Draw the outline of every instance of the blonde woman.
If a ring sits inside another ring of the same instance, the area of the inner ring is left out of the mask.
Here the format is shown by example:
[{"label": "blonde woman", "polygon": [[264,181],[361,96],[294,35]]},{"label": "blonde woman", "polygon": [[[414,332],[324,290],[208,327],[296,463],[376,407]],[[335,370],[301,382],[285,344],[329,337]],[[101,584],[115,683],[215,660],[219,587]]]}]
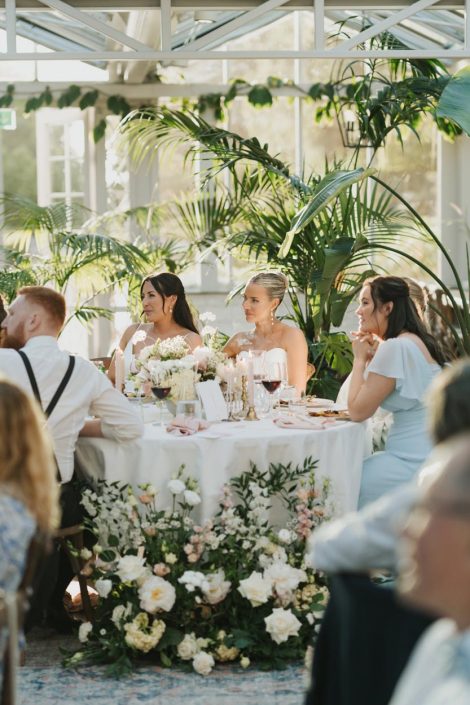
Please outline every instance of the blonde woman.
[{"label": "blonde woman", "polygon": [[[29,545],[33,535],[51,536],[59,524],[59,488],[56,477],[56,468],[51,445],[44,427],[44,419],[34,400],[18,387],[0,377],[0,589],[8,593],[15,593],[20,585],[26,565]],[[2,674],[1,660],[5,649],[7,633],[0,630],[0,693]]]},{"label": "blonde woman", "polygon": [[289,385],[295,386],[297,397],[306,389],[308,347],[302,331],[278,320],[275,315],[288,289],[288,279],[282,272],[274,271],[266,271],[254,275],[248,282],[244,290],[242,306],[248,323],[254,324],[254,331],[236,333],[226,344],[224,351],[230,357],[234,357],[243,351],[252,350],[262,350],[267,351],[267,360],[274,362],[287,362]]}]

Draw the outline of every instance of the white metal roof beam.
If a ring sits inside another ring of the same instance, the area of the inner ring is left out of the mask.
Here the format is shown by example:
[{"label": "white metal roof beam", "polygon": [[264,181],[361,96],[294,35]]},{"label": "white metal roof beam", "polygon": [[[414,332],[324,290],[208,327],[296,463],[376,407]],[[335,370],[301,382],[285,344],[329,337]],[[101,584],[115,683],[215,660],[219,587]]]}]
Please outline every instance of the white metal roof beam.
[{"label": "white metal roof beam", "polygon": [[119,31],[92,16],[72,7],[61,0],[40,0],[43,4],[58,12],[79,22],[95,30],[119,43],[136,51],[148,51],[149,47]]},{"label": "white metal roof beam", "polygon": [[[160,10],[162,0],[67,0],[67,6],[79,8],[83,11],[110,12]],[[410,6],[415,0],[325,0],[325,8],[339,10],[354,10],[359,12],[364,9],[389,10],[396,10]],[[197,10],[229,10],[242,11],[259,6],[264,0],[204,0],[197,4]],[[45,10],[41,0],[15,0],[18,10],[32,12]],[[313,6],[312,0],[287,0],[285,9],[292,10],[310,10]],[[465,8],[465,0],[437,0],[436,9],[452,9],[456,10]],[[184,10],[195,10],[195,4],[190,0],[172,0],[173,9]],[[0,9],[4,9],[8,0],[0,0]]]},{"label": "white metal roof beam", "polygon": [[7,45],[7,52],[12,53],[16,53],[16,0],[6,0],[5,8],[6,10],[6,23]]},{"label": "white metal roof beam", "polygon": [[220,27],[208,33],[202,37],[182,47],[178,52],[186,54],[186,51],[192,51],[199,50],[216,41],[228,36],[232,32],[249,23],[268,12],[275,10],[286,3],[288,0],[266,0],[262,4],[255,8],[246,12]]},{"label": "white metal roof beam", "polygon": [[336,54],[339,51],[346,51],[351,49],[380,33],[385,31],[391,27],[398,25],[402,21],[422,10],[424,10],[435,4],[439,0],[418,0],[411,6],[402,10],[379,22],[353,37],[339,44],[331,52]]},{"label": "white metal roof beam", "polygon": [[160,46],[163,51],[171,51],[171,0],[161,0],[161,11],[160,24],[161,42]]},{"label": "white metal roof beam", "polygon": [[[182,59],[195,60],[254,59],[322,59],[401,58],[454,59],[461,60],[470,58],[470,48],[453,50],[442,47],[436,47],[432,49],[400,50],[335,50],[309,51],[281,50],[259,51],[216,51],[208,50],[203,52],[193,51],[178,52],[146,51],[137,52],[111,51],[99,51],[55,52],[40,54],[39,58],[41,62],[55,60],[88,61],[170,61]],[[1,61],[38,61],[38,54],[33,52],[12,54],[6,53],[0,54]]]}]

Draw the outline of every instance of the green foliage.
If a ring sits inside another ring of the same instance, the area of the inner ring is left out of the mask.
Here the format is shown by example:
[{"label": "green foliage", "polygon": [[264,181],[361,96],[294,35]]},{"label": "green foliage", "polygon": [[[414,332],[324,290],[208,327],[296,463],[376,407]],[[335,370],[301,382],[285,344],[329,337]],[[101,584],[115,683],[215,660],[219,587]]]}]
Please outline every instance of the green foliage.
[{"label": "green foliage", "polygon": [[[115,231],[117,222],[112,213],[97,218],[82,206],[57,203],[49,207],[41,207],[29,199],[18,195],[4,194],[0,199],[6,228],[13,228],[4,238],[1,250],[4,264],[0,272],[0,289],[9,303],[13,300],[19,287],[27,285],[51,286],[65,295],[72,286],[77,296],[76,306],[65,325],[75,318],[88,327],[97,318],[112,318],[112,311],[93,303],[97,295],[123,286],[130,287],[131,300],[143,275],[161,267],[174,268],[175,247],[171,242],[156,248],[137,241],[131,243],[107,233],[111,221]],[[120,215],[121,223],[136,216],[137,220],[143,216],[133,210]]]},{"label": "green foliage", "polygon": [[440,120],[444,118],[451,120],[453,124],[463,129],[470,136],[470,67],[467,66],[455,74],[445,87],[437,107],[437,115]]}]

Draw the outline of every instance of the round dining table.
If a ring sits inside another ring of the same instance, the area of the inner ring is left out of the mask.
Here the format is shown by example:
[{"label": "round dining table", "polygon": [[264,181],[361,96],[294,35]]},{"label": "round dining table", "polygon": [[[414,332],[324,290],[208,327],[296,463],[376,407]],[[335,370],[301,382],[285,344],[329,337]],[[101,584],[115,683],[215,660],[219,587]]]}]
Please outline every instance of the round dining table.
[{"label": "round dining table", "polygon": [[136,485],[150,482],[158,489],[157,506],[162,509],[171,505],[172,497],[167,487],[168,482],[181,466],[185,466],[184,477],[190,476],[198,481],[202,503],[196,507],[192,517],[199,521],[213,516],[218,512],[222,486],[255,464],[259,470],[266,471],[271,463],[295,466],[303,464],[307,457],[317,461],[316,472],[317,487],[326,476],[331,480],[330,498],[335,505],[335,515],[357,509],[363,460],[370,453],[371,437],[367,423],[337,422],[321,429],[303,430],[279,428],[270,418],[257,421],[213,424],[209,429],[188,436],[176,437],[167,432],[165,428],[146,423],[144,437],[137,441],[118,443],[105,439],[80,437],[77,445],[76,456],[80,469],[89,478]]}]

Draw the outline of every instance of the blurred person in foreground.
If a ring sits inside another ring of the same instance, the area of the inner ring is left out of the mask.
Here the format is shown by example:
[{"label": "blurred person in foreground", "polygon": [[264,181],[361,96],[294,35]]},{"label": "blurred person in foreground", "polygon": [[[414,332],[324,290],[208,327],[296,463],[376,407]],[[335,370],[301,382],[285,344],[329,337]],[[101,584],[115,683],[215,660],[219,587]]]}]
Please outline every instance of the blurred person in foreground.
[{"label": "blurred person in foreground", "polygon": [[[56,478],[56,470],[52,448],[48,434],[44,433],[42,415],[36,403],[22,389],[0,377],[0,590],[13,594],[18,590],[25,570],[29,546],[33,536],[41,537],[45,547],[59,524],[59,490]],[[1,664],[8,634],[0,629],[0,694],[2,689],[2,671]]]},{"label": "blurred person in foreground", "polygon": [[428,411],[430,435],[435,447],[416,480],[390,493],[358,512],[350,513],[339,519],[325,524],[313,533],[309,546],[309,558],[318,569],[330,573],[350,571],[365,571],[379,568],[395,571],[397,542],[408,511],[417,496],[420,479],[438,467],[442,453],[441,444],[453,436],[465,431],[470,432],[470,360],[461,360],[444,369],[435,379],[428,393]]},{"label": "blurred person in foreground", "polygon": [[468,705],[470,701],[470,436],[468,432],[446,445],[447,459],[437,474],[429,475],[409,516],[404,532],[404,541],[400,548],[400,562],[399,591],[405,603],[412,607],[434,613],[442,617],[426,630],[418,643],[393,695],[390,705]]},{"label": "blurred person in foreground", "polygon": [[[424,615],[399,604],[391,582],[379,587],[370,581],[368,573],[376,568],[386,569],[395,573],[397,569],[397,550],[399,538],[410,509],[419,496],[420,488],[416,481],[387,495],[359,512],[349,514],[316,530],[310,539],[308,559],[314,567],[331,575],[331,598],[316,645],[312,673],[312,686],[307,696],[308,705],[387,705],[417,641],[434,618],[434,614]],[[431,437],[436,446],[419,476],[422,480],[439,472],[447,459],[450,440],[462,433],[470,434],[470,361],[463,360],[445,369],[435,380],[429,391],[428,413]]]},{"label": "blurred person in foreground", "polygon": [[[89,361],[61,350],[58,344],[58,338],[66,317],[66,302],[61,294],[47,287],[31,286],[18,289],[17,297],[9,307],[8,314],[1,324],[6,337],[0,350],[0,373],[15,382],[31,396],[35,396],[44,412],[56,459],[62,514],[62,528],[79,524],[83,517],[83,509],[80,503],[81,492],[75,481],[74,453],[78,435],[104,437],[112,441],[123,442],[135,440],[143,436],[143,422],[124,396],[114,389],[110,381]],[[27,631],[32,625],[31,620],[40,618],[44,607],[49,603],[48,620],[50,625],[62,630],[70,629],[71,625],[62,602],[65,590],[74,575],[64,551],[58,553],[59,569],[55,590],[51,576],[52,570],[47,571],[41,584],[36,586],[36,599],[26,625]],[[97,417],[87,421],[87,416]]]}]

